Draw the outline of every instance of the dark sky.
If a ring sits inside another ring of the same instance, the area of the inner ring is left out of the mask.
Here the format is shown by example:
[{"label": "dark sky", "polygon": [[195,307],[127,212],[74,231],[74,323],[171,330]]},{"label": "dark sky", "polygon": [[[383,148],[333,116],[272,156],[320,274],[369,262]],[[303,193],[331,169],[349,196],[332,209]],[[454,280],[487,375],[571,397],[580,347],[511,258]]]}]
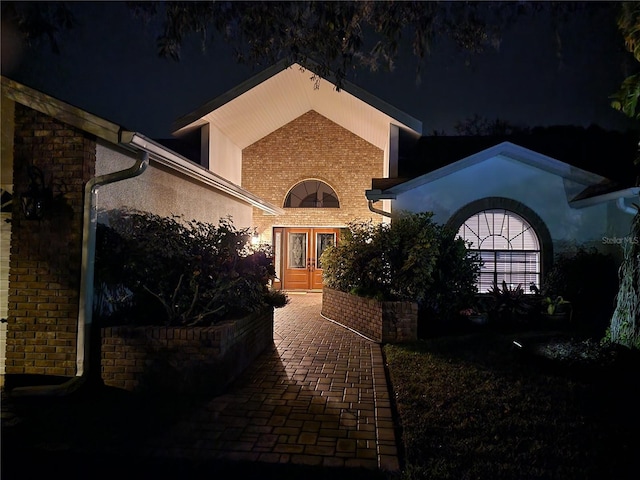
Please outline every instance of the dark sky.
[{"label": "dark sky", "polygon": [[[477,114],[490,119],[498,118],[520,126],[578,125],[584,127],[595,124],[607,129],[627,130],[638,125],[611,108],[608,97],[632,71],[631,55],[624,50],[623,40],[616,27],[613,9],[602,10],[594,8],[572,17],[561,29],[562,51],[556,49],[550,18],[546,15],[517,21],[504,32],[500,50],[472,56],[458,52],[447,43],[437,43],[427,61],[420,85],[416,83],[413,57],[403,51],[394,72],[362,73],[351,81],[398,108],[422,121],[424,135],[435,130],[453,134],[455,123]],[[154,41],[159,31],[158,23],[146,25],[134,18],[122,2],[78,2],[72,4],[81,26],[61,36],[61,54],[55,56],[46,45],[35,48],[17,48],[9,39],[10,29],[2,25],[2,74],[104,118],[154,138],[168,138],[172,121],[232,88],[260,70],[234,63],[229,50],[224,44],[210,45],[204,54],[195,38],[184,48],[181,62],[158,58]]]}]

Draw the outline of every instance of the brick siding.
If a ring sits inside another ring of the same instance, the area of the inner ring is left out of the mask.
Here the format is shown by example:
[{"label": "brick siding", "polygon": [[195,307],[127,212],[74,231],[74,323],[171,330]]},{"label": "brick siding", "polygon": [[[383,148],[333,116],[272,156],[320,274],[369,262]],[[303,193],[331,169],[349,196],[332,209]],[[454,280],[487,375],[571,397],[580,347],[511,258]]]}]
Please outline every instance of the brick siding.
[{"label": "brick siding", "polygon": [[418,305],[414,302],[382,302],[377,300],[360,297],[331,289],[325,286],[323,290],[322,307],[321,314],[327,318],[354,330],[371,339],[380,343],[391,343],[417,340]]},{"label": "brick siding", "polygon": [[231,382],[261,353],[273,342],[273,309],[263,313],[209,327],[131,327],[125,326],[102,328],[101,333],[101,375],[106,385],[131,391],[166,389],[179,392],[202,391],[219,393]]},{"label": "brick siding", "polygon": [[271,229],[272,225],[285,226],[345,226],[353,220],[373,219],[380,222],[382,217],[369,211],[364,191],[370,188],[372,178],[383,176],[384,152],[368,142],[314,111],[309,111],[243,150],[242,173],[242,186],[263,199],[281,207],[290,189],[300,182],[309,179],[321,180],[334,189],[340,202],[340,208],[291,208],[283,215],[274,217],[254,208],[253,217],[254,223],[264,240],[271,240]]},{"label": "brick siding", "polygon": [[[72,376],[76,373],[76,342],[82,249],[83,185],[94,175],[96,140],[86,137],[83,132],[20,104],[16,104],[14,143],[14,200],[13,204],[8,307],[8,323],[6,357],[6,374],[34,374]],[[25,192],[29,185],[27,165],[38,167],[44,174],[45,185],[51,187],[54,200],[50,210],[42,220],[26,220],[20,208],[20,194]]]}]

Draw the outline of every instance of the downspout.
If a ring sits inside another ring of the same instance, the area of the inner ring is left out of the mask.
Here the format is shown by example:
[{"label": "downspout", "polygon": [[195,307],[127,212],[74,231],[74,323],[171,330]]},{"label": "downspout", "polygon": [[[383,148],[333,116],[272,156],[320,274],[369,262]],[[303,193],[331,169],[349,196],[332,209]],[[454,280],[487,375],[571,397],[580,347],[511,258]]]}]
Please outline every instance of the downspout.
[{"label": "downspout", "polygon": [[368,200],[368,207],[371,212],[385,216],[389,218],[392,218],[392,214],[389,212],[379,209],[375,208],[373,205],[375,202],[372,200]]},{"label": "downspout", "polygon": [[36,396],[61,396],[69,394],[77,390],[88,378],[89,367],[90,335],[92,322],[93,302],[93,291],[97,218],[97,204],[96,199],[98,187],[135,177],[143,173],[149,164],[149,154],[144,150],[134,165],[127,169],[92,178],[86,183],[84,191],[83,236],[80,295],[78,319],[76,366],[76,376],[59,385],[45,385],[18,387],[11,390],[10,394],[15,397]]},{"label": "downspout", "polygon": [[616,204],[618,208],[622,211],[631,215],[636,215],[638,212],[638,208],[632,205],[627,205],[624,200],[624,197],[619,197],[617,200]]}]

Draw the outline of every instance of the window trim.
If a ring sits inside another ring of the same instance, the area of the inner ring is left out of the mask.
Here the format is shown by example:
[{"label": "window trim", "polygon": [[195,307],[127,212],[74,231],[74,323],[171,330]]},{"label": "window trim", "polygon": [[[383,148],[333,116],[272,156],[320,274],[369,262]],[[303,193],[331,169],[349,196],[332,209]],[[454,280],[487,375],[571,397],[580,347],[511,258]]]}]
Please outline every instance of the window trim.
[{"label": "window trim", "polygon": [[[295,208],[316,209],[329,208],[333,209],[336,208],[340,208],[341,203],[337,193],[335,189],[325,181],[315,178],[308,178],[294,184],[287,192],[284,199],[283,204],[283,208],[290,209]],[[317,191],[323,185],[327,187],[335,198],[337,205],[335,206],[296,206],[298,207],[291,206],[287,206],[288,201],[290,201],[291,195],[294,189],[303,184],[307,183],[310,182],[315,182],[319,183]]]}]

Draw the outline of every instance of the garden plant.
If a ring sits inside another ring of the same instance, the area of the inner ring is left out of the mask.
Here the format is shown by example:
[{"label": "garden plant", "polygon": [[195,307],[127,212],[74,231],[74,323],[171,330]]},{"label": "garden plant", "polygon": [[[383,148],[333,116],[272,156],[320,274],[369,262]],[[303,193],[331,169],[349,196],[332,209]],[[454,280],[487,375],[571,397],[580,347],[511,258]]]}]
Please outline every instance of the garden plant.
[{"label": "garden plant", "polygon": [[338,245],[329,248],[323,253],[324,283],[327,287],[344,292],[380,300],[405,300],[418,302],[420,312],[419,334],[439,328],[444,324],[452,325],[461,319],[460,312],[473,303],[477,292],[476,282],[479,266],[478,258],[467,250],[465,242],[455,236],[455,232],[435,223],[430,212],[415,213],[401,212],[394,217],[391,224],[375,224],[371,222],[351,222]]},{"label": "garden plant", "polygon": [[253,231],[248,228],[237,229],[230,218],[222,218],[217,225],[196,221],[186,221],[178,216],[164,217],[146,212],[123,209],[106,212],[103,216],[109,224],[98,224],[96,254],[96,315],[103,324],[146,324],[180,326],[211,325],[223,319],[240,317],[268,306],[282,307],[289,301],[284,293],[270,288],[275,272],[270,248],[264,245],[254,246],[250,242]]}]

